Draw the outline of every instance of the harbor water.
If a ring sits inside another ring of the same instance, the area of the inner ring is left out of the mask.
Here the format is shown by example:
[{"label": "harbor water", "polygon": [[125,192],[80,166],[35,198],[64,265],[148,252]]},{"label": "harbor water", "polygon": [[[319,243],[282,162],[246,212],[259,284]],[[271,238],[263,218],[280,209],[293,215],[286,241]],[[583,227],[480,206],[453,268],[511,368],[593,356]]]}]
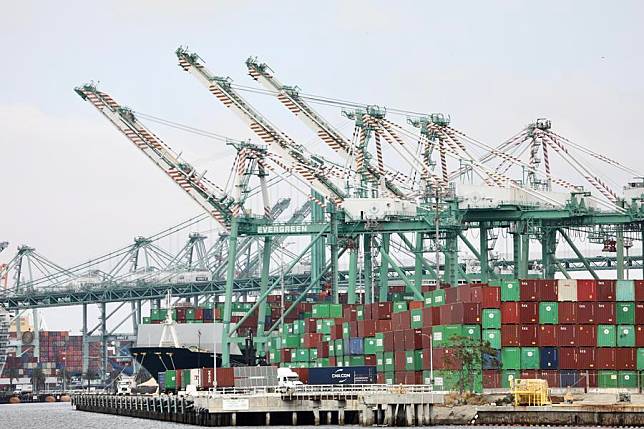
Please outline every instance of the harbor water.
[{"label": "harbor water", "polygon": [[[27,403],[29,404],[5,405],[0,405],[0,429],[21,427],[33,429],[101,429],[115,428],[122,429],[172,429],[196,427],[188,425],[104,414],[76,411],[70,403]],[[471,426],[432,426],[437,429],[453,429],[466,428]],[[332,429],[338,429],[351,426],[321,426]],[[554,426],[547,426],[551,429],[560,429]],[[492,429],[496,426],[486,426],[487,429]],[[260,429],[260,427],[247,427],[251,429]]]}]

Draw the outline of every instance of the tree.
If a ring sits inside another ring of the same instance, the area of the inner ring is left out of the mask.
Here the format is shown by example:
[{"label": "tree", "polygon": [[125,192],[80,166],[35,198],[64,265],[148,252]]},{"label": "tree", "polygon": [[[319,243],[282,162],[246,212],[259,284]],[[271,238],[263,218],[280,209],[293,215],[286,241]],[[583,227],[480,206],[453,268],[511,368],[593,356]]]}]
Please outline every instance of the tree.
[{"label": "tree", "polygon": [[44,389],[45,383],[45,376],[41,368],[34,368],[32,371],[31,382],[34,389],[34,392]]},{"label": "tree", "polygon": [[82,378],[86,380],[87,380],[87,386],[89,390],[89,388],[91,384],[91,380],[97,378],[97,373],[96,369],[92,368],[88,368],[86,372],[82,374]]},{"label": "tree", "polygon": [[491,347],[488,341],[483,342],[468,336],[454,336],[449,343],[450,353],[445,356],[446,363],[457,370],[457,380],[456,385],[460,393],[467,391],[472,392],[476,391],[476,377],[481,372],[483,355],[489,355],[496,361],[497,350]]}]

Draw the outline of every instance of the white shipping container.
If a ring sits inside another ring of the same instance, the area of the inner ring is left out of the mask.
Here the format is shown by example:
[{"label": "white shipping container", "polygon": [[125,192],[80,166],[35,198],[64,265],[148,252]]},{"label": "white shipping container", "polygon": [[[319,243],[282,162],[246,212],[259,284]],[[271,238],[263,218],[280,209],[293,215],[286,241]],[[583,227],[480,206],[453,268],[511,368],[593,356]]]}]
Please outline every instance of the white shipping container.
[{"label": "white shipping container", "polygon": [[577,279],[559,279],[558,282],[558,301],[577,301]]}]

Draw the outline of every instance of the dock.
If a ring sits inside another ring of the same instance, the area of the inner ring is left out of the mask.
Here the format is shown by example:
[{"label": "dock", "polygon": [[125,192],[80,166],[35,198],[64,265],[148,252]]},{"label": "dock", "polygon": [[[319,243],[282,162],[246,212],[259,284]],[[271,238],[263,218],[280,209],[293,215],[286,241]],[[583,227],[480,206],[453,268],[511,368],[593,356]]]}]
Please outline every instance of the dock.
[{"label": "dock", "polygon": [[422,426],[431,424],[432,407],[443,402],[443,395],[424,385],[318,385],[299,388],[295,391],[278,393],[268,391],[264,388],[233,388],[199,392],[190,395],[124,396],[97,394],[80,394],[72,396],[72,403],[78,410],[143,418],[205,426],[223,426],[346,425]]}]

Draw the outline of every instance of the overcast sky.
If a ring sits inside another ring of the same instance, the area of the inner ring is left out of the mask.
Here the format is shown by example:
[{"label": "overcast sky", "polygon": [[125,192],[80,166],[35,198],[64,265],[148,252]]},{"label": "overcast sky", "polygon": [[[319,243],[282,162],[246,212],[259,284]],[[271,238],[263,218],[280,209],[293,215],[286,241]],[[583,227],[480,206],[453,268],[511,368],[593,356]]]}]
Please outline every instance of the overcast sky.
[{"label": "overcast sky", "polygon": [[[0,38],[3,43],[3,66],[0,70],[0,185],[0,240],[10,240],[12,247],[0,256],[5,262],[19,244],[29,244],[55,262],[68,266],[129,243],[135,235],[153,233],[201,212],[198,207],[144,158],[93,109],[73,92],[74,86],[93,80],[118,100],[139,111],[239,138],[252,136],[245,126],[176,65],[175,47],[185,44],[199,53],[214,73],[231,76],[238,84],[255,85],[246,74],[244,60],[252,54],[269,63],[284,83],[296,84],[310,93],[417,111],[450,113],[455,126],[488,143],[498,143],[538,117],[550,117],[557,132],[638,168],[644,159],[641,149],[641,123],[644,112],[644,58],[642,54],[644,3],[637,1],[415,1],[288,2],[128,1],[93,2],[5,2],[0,18]],[[219,142],[152,126],[174,148],[192,156],[198,166],[209,169],[211,179],[225,183],[234,154]],[[257,100],[269,116],[286,121],[295,137],[309,143],[313,138],[275,103]],[[49,328],[79,328],[59,311],[45,313]],[[206,221],[197,228],[208,232],[215,224]],[[177,251],[183,240],[178,238],[168,245]],[[331,121],[341,121],[339,110]]]}]

